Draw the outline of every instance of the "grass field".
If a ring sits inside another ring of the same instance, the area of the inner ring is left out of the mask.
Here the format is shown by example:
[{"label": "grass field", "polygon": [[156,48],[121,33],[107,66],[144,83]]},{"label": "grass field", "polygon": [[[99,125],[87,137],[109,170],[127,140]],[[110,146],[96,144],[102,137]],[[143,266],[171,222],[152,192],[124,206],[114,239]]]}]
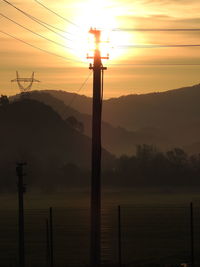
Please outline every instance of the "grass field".
[{"label": "grass field", "polygon": [[[142,200],[142,196],[134,200],[134,196],[130,202],[131,196],[126,195],[123,201],[118,198],[121,203],[122,237],[122,260],[124,264],[131,266],[146,266],[151,264],[163,266],[175,266],[181,263],[190,261],[190,214],[189,203],[179,197],[179,203],[176,199],[166,202],[167,196],[163,197],[163,201],[154,202],[158,197],[151,198],[151,201],[147,202],[148,196]],[[69,195],[48,196],[32,195],[25,196],[25,234],[26,260],[27,266],[47,266],[46,221],[48,217],[48,210],[49,206],[53,206],[54,242],[55,266],[63,266],[88,265],[89,259],[89,220],[88,197],[83,201],[81,206],[81,198],[88,193],[82,193],[79,199],[69,202]],[[1,196],[2,205],[0,210],[1,214],[0,227],[0,266],[17,266],[18,257],[17,211],[17,206],[16,204],[17,196]],[[117,214],[117,202],[114,206],[114,196],[120,196],[120,192],[114,192],[103,206],[102,213],[102,262],[108,264],[117,263],[118,255],[118,244],[117,233],[118,229]],[[195,253],[196,267],[200,262],[200,208],[194,205]],[[193,198],[197,199],[196,194]]]}]

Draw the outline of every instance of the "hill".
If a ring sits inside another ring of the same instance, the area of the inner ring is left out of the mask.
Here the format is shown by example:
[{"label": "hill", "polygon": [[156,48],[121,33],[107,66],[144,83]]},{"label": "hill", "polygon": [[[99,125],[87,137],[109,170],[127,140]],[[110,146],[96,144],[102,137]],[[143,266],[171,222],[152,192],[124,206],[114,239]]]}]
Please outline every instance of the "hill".
[{"label": "hill", "polygon": [[[65,180],[67,185],[79,180],[70,181],[70,173],[75,172],[80,176],[79,169],[90,169],[91,157],[91,139],[70,127],[52,108],[37,101],[25,99],[0,107],[0,119],[1,123],[0,140],[0,171],[1,181],[5,187],[9,184],[16,184],[12,182],[15,175],[15,163],[18,161],[27,161],[30,165],[29,184],[51,184],[51,181]],[[114,157],[103,149],[103,168],[109,167],[113,164]],[[85,184],[83,175],[81,183]]]},{"label": "hill", "polygon": [[121,125],[121,126],[131,130],[142,129],[146,127],[150,127],[154,129],[157,129],[168,136],[171,140],[171,145],[185,146],[199,141],[200,131],[200,108],[198,100],[200,96],[200,85],[195,85],[195,86],[178,89],[161,93],[155,93],[143,95],[133,95],[105,101],[104,106],[104,118],[109,122],[111,122],[115,125]]},{"label": "hill", "polygon": [[[146,129],[142,131],[130,131],[125,129],[121,127],[114,127],[109,123],[102,121],[102,144],[105,149],[118,156],[122,154],[126,154],[131,155],[136,151],[136,146],[139,144],[151,144],[158,143],[162,148],[163,143],[167,143],[167,138],[164,139],[159,132],[155,133],[152,132],[151,129]],[[69,106],[66,106],[63,101],[54,97],[55,93],[52,95],[48,92],[39,91],[34,91],[29,94],[30,98],[35,100],[40,101],[50,106],[65,120],[72,115],[74,117],[84,125],[84,132],[87,136],[91,137],[91,122],[92,120],[91,115],[81,113],[74,109]]]},{"label": "hill", "polygon": [[[168,91],[160,93],[154,93],[138,95],[131,95],[105,100],[103,104],[103,121],[109,123],[115,128],[120,127],[125,129],[130,132],[136,132],[141,138],[142,134],[151,136],[152,139],[145,138],[138,140],[149,143],[151,142],[163,148],[176,147],[174,146],[188,147],[192,144],[200,142],[200,107],[199,103],[200,93],[200,84],[192,86]],[[78,96],[78,103],[73,103],[73,107],[76,107],[79,112],[91,113],[91,99],[82,96]],[[60,99],[62,98],[64,102],[69,100],[70,93],[50,91],[49,92]]]},{"label": "hill", "polygon": [[[71,107],[81,113],[86,114],[90,114],[91,116],[92,108],[92,98],[88,97],[84,95],[80,95],[75,93],[70,93],[65,91],[57,90],[46,90],[44,91],[50,94],[56,98],[60,100],[67,106],[70,104]],[[74,102],[71,104],[72,100]]]}]

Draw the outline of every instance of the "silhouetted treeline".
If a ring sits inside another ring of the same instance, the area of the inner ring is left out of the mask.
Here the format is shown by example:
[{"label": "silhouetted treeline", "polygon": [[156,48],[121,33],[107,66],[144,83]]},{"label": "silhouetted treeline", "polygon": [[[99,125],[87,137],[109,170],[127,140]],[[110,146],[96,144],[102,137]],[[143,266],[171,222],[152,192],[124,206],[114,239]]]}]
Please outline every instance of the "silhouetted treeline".
[{"label": "silhouetted treeline", "polygon": [[130,157],[126,156],[122,156],[116,160],[115,170],[108,171],[103,175],[105,176],[104,180],[107,184],[115,186],[126,187],[136,186],[137,187],[154,187],[165,188],[182,187],[195,188],[196,186],[200,186],[200,154],[190,156],[186,154],[183,150],[179,148],[175,148],[169,151],[165,152],[161,152],[153,146],[147,145],[138,145],[136,155]]},{"label": "silhouetted treeline", "polygon": [[0,98],[0,106],[4,106],[9,104],[9,100],[7,96],[5,95],[1,95]]},{"label": "silhouetted treeline", "polygon": [[[178,189],[187,188],[196,190],[200,185],[200,154],[191,156],[187,155],[183,150],[178,148],[165,152],[158,151],[155,147],[147,145],[139,145],[137,148],[137,154],[130,157],[124,155],[115,160],[114,167],[103,171],[102,173],[103,185],[108,188],[127,188],[131,189],[140,188],[155,188],[164,190],[171,189]],[[29,190],[38,190],[44,192],[61,191],[68,188],[89,189],[90,183],[90,170],[87,168],[78,167],[75,163],[67,163],[63,164],[56,158],[49,158],[47,162],[32,156],[26,158],[28,162],[26,180]],[[14,166],[13,164],[13,171],[9,162],[4,166],[1,165],[0,174],[0,185],[1,191],[7,192],[10,191],[16,191],[16,182],[15,177]]]}]

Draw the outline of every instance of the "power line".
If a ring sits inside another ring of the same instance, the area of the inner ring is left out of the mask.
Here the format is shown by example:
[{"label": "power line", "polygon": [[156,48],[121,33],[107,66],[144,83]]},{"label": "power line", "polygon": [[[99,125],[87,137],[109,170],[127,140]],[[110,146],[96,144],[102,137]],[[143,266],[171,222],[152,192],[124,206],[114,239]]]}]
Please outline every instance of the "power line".
[{"label": "power line", "polygon": [[66,31],[57,27],[54,26],[50,24],[39,19],[35,17],[34,18],[43,24],[47,25],[47,26],[51,27],[56,30],[62,32],[66,34],[72,35],[72,36],[75,34]]},{"label": "power line", "polygon": [[[36,17],[31,15],[24,11],[22,12],[26,13],[23,15],[26,15],[35,22],[39,24],[47,29],[51,31],[57,35],[65,39],[72,41],[72,39],[70,39],[64,35],[63,35],[58,32],[55,31],[59,31],[65,34],[67,34],[71,36],[74,36],[74,34],[59,28],[54,26],[54,25],[48,23],[40,19],[36,18]],[[52,28],[55,30],[50,29]]]},{"label": "power line", "polygon": [[136,64],[132,63],[123,63],[117,64],[119,63],[114,64],[116,63],[112,63],[108,65],[115,66],[121,66],[119,65],[126,66],[200,66],[200,63],[134,63]]},{"label": "power line", "polygon": [[[54,28],[51,25],[45,22],[44,22],[37,18],[31,15],[19,8],[14,5],[10,2],[6,0],[1,0],[3,1],[17,10],[27,17],[40,25],[44,27],[50,31],[63,38],[69,40],[69,38],[67,38],[67,37],[63,35],[48,27],[49,26],[51,27]],[[49,25],[48,26],[47,26],[45,25]],[[68,33],[67,31],[66,33]]]},{"label": "power line", "polygon": [[77,97],[79,92],[82,90],[87,83],[92,74],[91,70],[89,73],[89,74],[84,81],[80,87],[74,94],[72,98],[67,106],[67,108],[71,107],[71,106]]},{"label": "power line", "polygon": [[[65,34],[74,35],[73,33],[68,32],[64,30],[54,26],[54,25],[48,23],[40,19],[36,18],[36,17],[31,15],[24,11],[22,12],[26,13],[29,17],[29,18],[34,20],[35,22],[39,22],[40,26],[41,24],[45,24],[41,26],[47,25],[47,26],[52,28],[58,31],[65,33]],[[60,35],[58,36],[65,37],[67,40],[68,38],[62,35]],[[54,30],[53,32],[55,33]],[[47,29],[49,29],[48,27]]]},{"label": "power line", "polygon": [[1,13],[0,14],[0,15],[10,21],[24,29],[44,39],[55,44],[59,46],[73,50],[73,48],[69,47],[57,42],[50,39],[34,31],[33,31],[30,29],[22,25],[17,22],[6,16]]},{"label": "power line", "polygon": [[73,94],[73,95],[71,99],[68,104],[68,105],[65,106],[68,108],[70,108],[73,103],[78,96],[78,93],[84,88],[92,74],[92,73],[90,70],[89,73],[85,80],[84,81],[78,89],[78,90],[71,94]]},{"label": "power line", "polygon": [[33,48],[41,51],[48,54],[53,55],[68,61],[72,61],[80,63],[84,63],[83,62],[75,60],[65,57],[62,56],[55,53],[51,52],[39,47],[29,43],[23,40],[18,38],[18,37],[12,35],[1,30],[0,31],[0,32],[10,37],[23,43]]},{"label": "power line", "polygon": [[118,48],[177,48],[192,47],[200,47],[200,44],[180,44],[176,45],[125,45],[115,46]]},{"label": "power line", "polygon": [[[25,41],[20,39],[17,37],[5,32],[0,30],[0,32],[10,37],[27,45],[42,52],[52,55],[57,56],[55,57],[63,58],[61,59],[72,61],[80,63],[84,63],[84,62],[76,60],[71,59],[66,57],[64,57],[55,53],[51,52],[39,47],[29,43]],[[109,64],[115,66],[119,65],[140,66],[199,66],[200,64],[198,63],[174,63],[176,64],[170,63],[147,63],[143,64],[141,63],[132,64],[124,63],[118,64],[119,63],[115,64]]]},{"label": "power line", "polygon": [[[59,57],[65,60],[74,61],[74,62],[83,63],[82,61],[79,61],[68,58],[46,50],[42,48],[36,46],[25,41],[20,39],[17,37],[5,32],[0,30],[0,32],[10,37],[36,49],[46,53],[52,55]],[[200,64],[198,63],[156,63],[134,64],[124,64],[120,63],[122,64],[109,64],[112,65],[122,65],[139,66],[154,66],[152,65],[163,66],[161,65],[166,66],[199,66]],[[199,44],[198,46],[200,46]]]},{"label": "power line", "polygon": [[[154,28],[150,29],[146,28],[145,30],[145,28],[141,29],[133,28],[116,28],[112,30],[115,31],[145,31],[143,32],[148,31],[173,31],[171,32],[176,31],[200,31],[200,28],[184,28],[186,29],[181,28],[171,29],[173,28],[164,29],[158,28],[160,29],[152,29]],[[34,1],[46,9],[62,19],[79,28],[81,28],[78,25],[66,18],[57,13],[49,8],[45,5],[40,2],[41,1],[35,0]]]},{"label": "power line", "polygon": [[153,28],[116,28],[111,31],[122,31],[135,32],[133,31],[138,32],[161,32],[159,31],[167,32],[171,32],[184,31],[188,32],[189,31],[200,31],[200,28],[175,28],[177,29],[169,28],[157,28],[159,29]]},{"label": "power line", "polygon": [[35,2],[43,7],[55,15],[67,22],[79,28],[79,26],[73,22],[57,13],[51,9],[49,8],[48,7],[37,0],[34,0]]}]

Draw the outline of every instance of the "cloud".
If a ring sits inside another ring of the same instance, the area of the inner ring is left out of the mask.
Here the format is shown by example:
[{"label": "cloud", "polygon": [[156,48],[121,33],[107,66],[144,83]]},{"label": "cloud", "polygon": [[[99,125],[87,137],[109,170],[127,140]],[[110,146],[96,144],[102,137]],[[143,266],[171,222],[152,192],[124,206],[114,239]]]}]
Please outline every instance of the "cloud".
[{"label": "cloud", "polygon": [[154,15],[150,15],[149,17],[157,19],[161,19],[164,20],[162,19],[166,20],[171,19],[174,17],[164,14],[152,14]]}]

